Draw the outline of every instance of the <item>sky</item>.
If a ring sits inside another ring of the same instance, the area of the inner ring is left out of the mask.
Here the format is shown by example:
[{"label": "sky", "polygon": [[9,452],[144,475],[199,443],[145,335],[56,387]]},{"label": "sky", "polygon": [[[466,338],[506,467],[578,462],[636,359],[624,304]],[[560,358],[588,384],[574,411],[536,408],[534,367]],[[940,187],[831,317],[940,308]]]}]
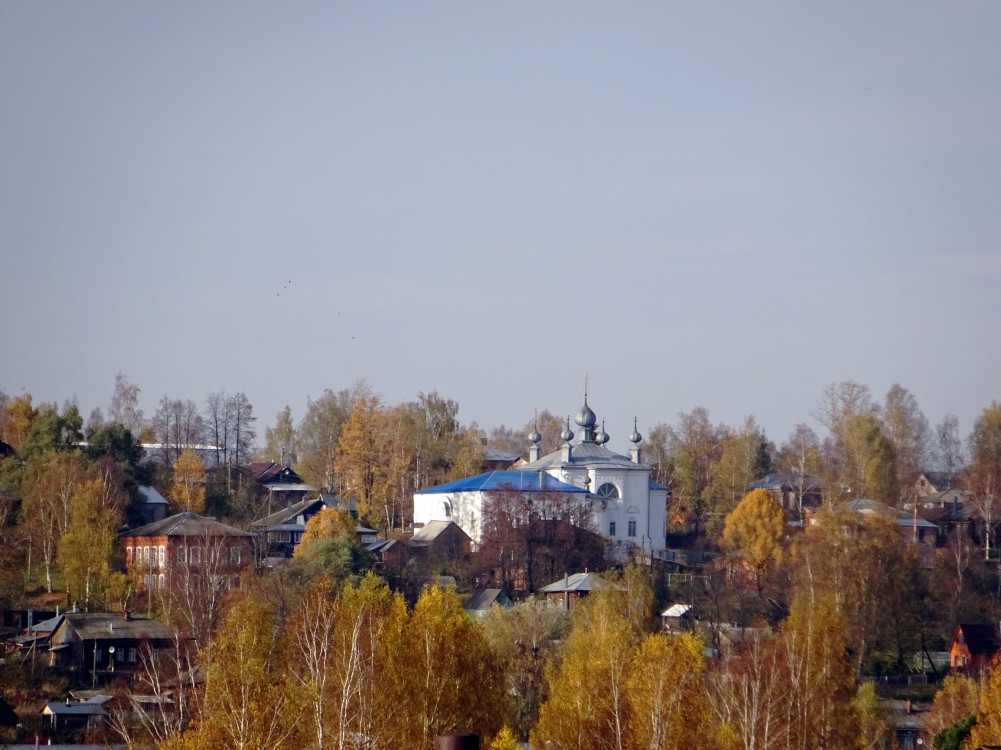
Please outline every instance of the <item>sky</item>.
[{"label": "sky", "polygon": [[572,415],[581,405],[586,376],[590,403],[621,452],[636,416],[641,433],[701,404],[715,422],[737,425],[752,414],[777,444],[814,413],[826,385],[848,379],[867,384],[879,400],[895,382],[912,391],[932,424],[954,413],[964,433],[1001,391],[1001,82],[1001,2],[588,2],[135,2],[6,0],[0,11],[0,391],[60,403],[75,398],[83,413],[108,405],[117,371],[139,386],[148,415],[163,395],[203,403],[210,391],[244,392],[254,405],[260,435],[286,403],[298,422],[309,399],[363,379],[390,405],[433,391],[459,402],[461,423],[521,428],[537,409]]}]

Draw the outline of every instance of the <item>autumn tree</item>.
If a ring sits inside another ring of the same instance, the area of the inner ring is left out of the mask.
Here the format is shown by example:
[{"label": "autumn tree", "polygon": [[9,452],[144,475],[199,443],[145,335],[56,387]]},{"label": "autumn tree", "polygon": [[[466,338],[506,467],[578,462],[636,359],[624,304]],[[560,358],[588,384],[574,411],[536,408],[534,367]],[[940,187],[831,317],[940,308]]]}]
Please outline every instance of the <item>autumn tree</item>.
[{"label": "autumn tree", "polygon": [[786,747],[789,738],[788,713],[788,677],[782,644],[771,633],[753,636],[729,648],[725,648],[707,672],[708,700],[726,745],[741,750],[776,750]]},{"label": "autumn tree", "polygon": [[129,503],[125,510],[127,525],[136,526],[144,521],[143,507],[145,499],[139,487],[152,484],[152,466],[145,461],[145,450],[136,437],[123,424],[111,423],[87,434],[88,445],[85,452],[90,460],[99,465],[111,462],[120,471],[122,478],[122,485],[129,497]]},{"label": "autumn tree", "polygon": [[895,453],[891,443],[884,433],[877,417],[873,414],[864,414],[848,417],[841,426],[834,442],[828,445],[829,486],[843,491],[851,499],[868,498],[896,507],[900,505],[900,488],[897,478]]},{"label": "autumn tree", "polygon": [[307,521],[301,539],[292,552],[294,556],[300,555],[315,541],[340,537],[355,538],[357,524],[347,511],[325,506]]},{"label": "autumn tree", "polygon": [[665,486],[671,486],[674,474],[674,458],[672,450],[671,429],[669,425],[660,422],[649,430],[643,444],[644,448],[644,460],[651,468],[651,479]]},{"label": "autumn tree", "polygon": [[287,649],[279,625],[265,605],[248,596],[234,605],[206,655],[204,692],[198,719],[182,747],[224,747],[236,750],[266,750],[301,745],[300,730],[303,707],[301,695],[286,669]]},{"label": "autumn tree", "polygon": [[893,741],[889,712],[878,695],[875,684],[871,682],[864,682],[858,686],[853,701],[853,705],[858,721],[858,745],[864,750],[890,750],[897,746]]},{"label": "autumn tree", "polygon": [[483,736],[491,736],[500,729],[503,681],[500,666],[490,652],[481,627],[466,614],[454,589],[429,586],[423,590],[414,608],[407,628],[408,648],[406,663],[402,665],[397,688],[400,692],[395,697],[399,710],[396,718],[396,746],[430,747],[435,737],[451,731],[472,731]]},{"label": "autumn tree", "polygon": [[799,520],[804,521],[804,497],[816,487],[814,478],[822,475],[824,470],[820,439],[808,425],[800,423],[795,426],[790,436],[780,449],[777,461],[778,468],[788,476],[796,499]]},{"label": "autumn tree", "polygon": [[965,529],[954,529],[947,538],[945,544],[935,550],[928,586],[931,601],[928,608],[936,617],[940,632],[950,632],[959,622],[991,622],[1001,619],[1001,605],[997,597],[997,575],[993,564],[985,559],[977,544],[969,537]]},{"label": "autumn tree", "polygon": [[539,599],[526,599],[509,608],[493,607],[482,619],[483,629],[491,650],[504,672],[504,721],[520,739],[527,739],[531,728],[536,724],[540,707],[546,697],[545,668],[554,658],[559,647],[569,628],[569,615],[567,610],[553,606]]},{"label": "autumn tree", "polygon": [[257,456],[261,459],[282,463],[294,463],[296,459],[295,430],[291,408],[287,405],[278,412],[274,427],[265,427],[265,444]]},{"label": "autumn tree", "polygon": [[626,746],[630,712],[627,683],[632,654],[639,635],[621,611],[621,601],[615,597],[592,593],[586,603],[578,607],[578,616],[563,649],[561,663],[547,670],[549,696],[541,708],[538,722],[531,735],[532,746],[544,747],[548,741],[565,750],[623,750]]},{"label": "autumn tree", "polygon": [[205,468],[201,458],[193,450],[187,449],[180,454],[174,466],[174,478],[172,487],[171,498],[175,505],[183,510],[198,513],[203,513],[205,508]]},{"label": "autumn tree", "polygon": [[341,750],[353,747],[355,738],[364,737],[375,746],[385,746],[402,708],[397,701],[395,680],[403,665],[399,657],[406,647],[404,637],[408,616],[401,596],[391,593],[383,581],[370,574],[355,586],[345,586],[336,596],[325,586],[313,586],[290,618],[289,633],[292,673],[304,697],[310,737],[317,749],[334,748]]},{"label": "autumn tree", "polygon": [[764,475],[759,472],[759,463],[763,460],[769,464],[767,441],[754,419],[749,417],[740,431],[732,431],[723,438],[719,459],[711,471],[711,479],[705,491],[707,518],[707,530],[714,535],[722,530],[724,518],[733,510],[744,495],[749,484]]},{"label": "autumn tree", "polygon": [[327,388],[317,400],[308,398],[305,414],[296,431],[296,441],[298,452],[298,472],[309,483],[324,487],[329,491],[336,490],[334,464],[341,431],[356,401],[360,398],[372,396],[371,387],[364,381],[358,381],[350,388],[335,392]]},{"label": "autumn tree", "polygon": [[[58,548],[58,561],[66,586],[68,596],[88,608],[94,605],[106,604],[107,592],[115,590],[115,579],[122,577],[113,570],[117,547],[117,532],[121,523],[124,492],[107,476],[85,480],[75,487],[71,495],[69,521],[66,531],[60,538]],[[119,581],[118,592],[122,588]]]},{"label": "autumn tree", "polygon": [[660,633],[645,637],[632,658],[625,686],[626,700],[630,721],[626,736],[625,747],[637,750],[671,750],[691,747],[691,739],[698,736],[700,748],[713,748],[716,732],[709,706],[708,694],[702,676],[704,662],[701,639],[690,633],[671,635]]},{"label": "autumn tree", "polygon": [[215,466],[226,465],[232,467],[245,466],[253,453],[256,434],[254,427],[255,419],[252,404],[243,392],[227,395],[223,390],[208,394],[206,405],[206,413],[203,423],[204,433],[214,446]]},{"label": "autumn tree", "polygon": [[[836,614],[844,620],[850,648],[854,656],[856,671],[877,663],[901,665],[914,651],[920,631],[918,617],[919,567],[915,549],[900,534],[894,518],[877,513],[860,514],[847,509],[824,507],[815,517],[815,521],[797,540],[794,550],[794,597],[806,597],[808,601],[829,601]],[[872,575],[870,571],[893,571],[893,575]]]},{"label": "autumn tree", "polygon": [[156,599],[168,621],[179,631],[192,639],[193,648],[199,652],[210,642],[218,627],[228,602],[236,592],[231,591],[242,568],[242,561],[233,558],[231,550],[232,538],[215,534],[209,527],[201,532],[184,537],[184,546],[166,558],[165,588],[155,591]]},{"label": "autumn tree", "polygon": [[19,451],[30,431],[33,423],[38,414],[38,409],[32,405],[32,397],[29,393],[17,397],[8,399],[5,405],[2,417],[0,421],[0,438]]},{"label": "autumn tree", "polygon": [[841,435],[848,422],[855,417],[874,414],[876,410],[871,391],[866,385],[853,381],[842,381],[828,385],[824,390],[819,403],[813,414],[814,418],[826,427],[836,439]]},{"label": "autumn tree", "polygon": [[896,463],[896,478],[898,487],[903,491],[913,486],[918,476],[926,467],[929,453],[930,433],[928,422],[913,394],[899,384],[894,384],[887,393],[883,404],[879,410],[879,416],[883,432],[892,446]]},{"label": "autumn tree", "polygon": [[972,494],[972,501],[986,523],[985,541],[985,559],[990,557],[991,538],[1001,513],[1001,403],[993,402],[977,418],[969,440],[970,465],[969,474],[969,488]]},{"label": "autumn tree", "polygon": [[697,407],[688,413],[680,413],[677,427],[671,428],[670,445],[673,466],[672,489],[672,505],[677,507],[677,512],[691,516],[694,521],[696,532],[702,528],[708,510],[706,493],[713,476],[713,471],[720,458],[727,430],[721,425],[713,425],[710,421],[708,411],[703,407]]},{"label": "autumn tree", "polygon": [[934,458],[935,467],[940,471],[952,477],[959,473],[965,466],[965,454],[960,436],[958,419],[955,415],[947,414],[935,428],[934,432],[933,445],[931,451]]},{"label": "autumn tree", "polygon": [[388,421],[377,396],[358,398],[345,423],[338,442],[337,465],[342,481],[342,491],[357,502],[360,517],[365,518],[378,511],[389,492],[389,477],[387,469],[389,448]]},{"label": "autumn tree", "polygon": [[529,444],[527,437],[532,431],[524,433],[505,425],[499,425],[490,428],[487,432],[487,445],[497,450],[517,456],[527,456],[527,448]]},{"label": "autumn tree", "polygon": [[303,536],[293,551],[292,571],[310,580],[317,581],[323,580],[332,586],[338,586],[345,581],[363,574],[372,567],[371,555],[360,544],[356,531],[357,524],[347,511],[325,507],[307,521]]},{"label": "autumn tree", "polygon": [[815,597],[812,592],[804,592],[802,596],[794,599],[789,617],[780,628],[779,637],[783,652],[783,666],[786,677],[787,708],[785,722],[789,734],[786,747],[792,750],[812,750],[819,747],[835,750],[854,750],[857,746],[857,720],[853,669],[847,654],[850,642],[844,620],[829,597]]},{"label": "autumn tree", "polygon": [[184,450],[203,443],[205,435],[205,422],[195,403],[190,400],[174,399],[164,396],[160,401],[150,423],[155,439],[159,444],[159,453],[166,465],[170,468]]},{"label": "autumn tree", "polygon": [[976,721],[970,734],[969,747],[994,746],[1001,744],[1001,669],[996,662],[991,666],[981,687],[976,714]]},{"label": "autumn tree", "polygon": [[151,701],[135,702],[129,701],[119,707],[112,707],[108,719],[112,732],[129,747],[144,747],[152,743],[172,743],[172,737],[179,737],[188,726],[192,716],[190,702],[197,691],[198,671],[187,641],[175,632],[171,649],[153,649],[142,643],[136,652],[136,667],[132,680],[134,689],[144,695],[153,697]]},{"label": "autumn tree", "polygon": [[108,410],[108,421],[112,424],[119,424],[136,436],[140,435],[145,423],[143,412],[139,406],[140,387],[128,380],[124,373],[118,372],[115,377],[114,390]]},{"label": "autumn tree", "polygon": [[30,569],[37,559],[44,568],[46,590],[51,593],[53,589],[53,571],[59,541],[69,528],[72,499],[75,492],[89,478],[87,462],[80,452],[51,452],[34,455],[25,464],[21,486],[22,505],[20,512],[20,521],[28,536],[27,564]]},{"label": "autumn tree", "polygon": [[784,533],[784,521],[782,508],[765,489],[756,489],[748,493],[736,508],[726,517],[722,537],[724,547],[744,561],[754,572],[758,591],[761,595],[765,575],[781,561],[783,553],[782,544]]},{"label": "autumn tree", "polygon": [[944,679],[925,715],[925,727],[933,736],[962,720],[977,713],[980,700],[980,684],[978,680],[964,674],[947,674]]},{"label": "autumn tree", "polygon": [[83,421],[76,404],[67,404],[60,413],[53,404],[43,404],[38,408],[29,430],[18,450],[18,456],[21,461],[27,461],[51,451],[66,452],[78,451],[80,443],[83,439]]}]

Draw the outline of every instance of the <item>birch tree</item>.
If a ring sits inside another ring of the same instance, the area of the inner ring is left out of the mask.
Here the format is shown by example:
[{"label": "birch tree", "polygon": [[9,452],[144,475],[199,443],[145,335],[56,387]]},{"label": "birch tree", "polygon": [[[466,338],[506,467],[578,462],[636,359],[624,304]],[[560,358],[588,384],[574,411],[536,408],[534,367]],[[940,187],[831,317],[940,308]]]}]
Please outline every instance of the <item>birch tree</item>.
[{"label": "birch tree", "polygon": [[300,691],[287,678],[285,645],[278,624],[266,606],[249,596],[236,604],[227,616],[223,627],[206,654],[204,694],[196,727],[185,734],[184,746],[231,748],[235,750],[277,750],[281,748],[302,746],[300,735],[300,719],[303,709]]},{"label": "birch tree", "polygon": [[698,737],[701,748],[713,748],[716,733],[709,708],[708,695],[702,677],[704,663],[701,639],[690,633],[671,635],[661,633],[646,636],[633,657],[626,683],[626,697],[631,720],[625,746],[633,750],[679,750],[690,747],[692,738]]},{"label": "birch tree", "polygon": [[973,502],[983,518],[985,525],[985,558],[989,559],[991,555],[991,538],[1001,512],[1001,403],[992,402],[991,406],[985,409],[977,419],[969,440],[971,461],[969,475],[969,483]]},{"label": "birch tree", "polygon": [[549,696],[541,708],[538,723],[532,733],[532,745],[544,747],[549,740],[564,750],[625,750],[630,709],[627,699],[626,683],[629,666],[638,635],[621,611],[621,603],[617,598],[592,594],[587,604],[580,607],[579,618],[564,645],[561,663],[547,670]]}]

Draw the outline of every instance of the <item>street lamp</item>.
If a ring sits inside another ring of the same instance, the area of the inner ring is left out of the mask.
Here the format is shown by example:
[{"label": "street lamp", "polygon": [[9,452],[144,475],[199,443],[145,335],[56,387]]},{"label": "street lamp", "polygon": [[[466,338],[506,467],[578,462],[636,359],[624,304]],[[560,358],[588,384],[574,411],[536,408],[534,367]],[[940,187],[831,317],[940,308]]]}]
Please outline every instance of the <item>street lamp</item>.
[{"label": "street lamp", "polygon": [[114,662],[115,646],[109,646],[108,648],[109,660],[109,664],[108,671],[113,672],[115,666]]}]

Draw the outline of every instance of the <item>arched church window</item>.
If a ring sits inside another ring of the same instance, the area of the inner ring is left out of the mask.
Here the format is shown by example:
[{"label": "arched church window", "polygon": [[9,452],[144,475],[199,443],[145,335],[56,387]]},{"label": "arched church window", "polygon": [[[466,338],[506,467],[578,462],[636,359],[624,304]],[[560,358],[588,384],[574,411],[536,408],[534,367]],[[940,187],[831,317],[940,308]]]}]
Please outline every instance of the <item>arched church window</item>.
[{"label": "arched church window", "polygon": [[597,496],[603,499],[619,499],[619,492],[617,487],[611,483],[604,483],[599,486],[596,492]]},{"label": "arched church window", "polygon": [[451,506],[450,502],[446,500],[442,502],[444,515],[447,518],[451,518]]}]

